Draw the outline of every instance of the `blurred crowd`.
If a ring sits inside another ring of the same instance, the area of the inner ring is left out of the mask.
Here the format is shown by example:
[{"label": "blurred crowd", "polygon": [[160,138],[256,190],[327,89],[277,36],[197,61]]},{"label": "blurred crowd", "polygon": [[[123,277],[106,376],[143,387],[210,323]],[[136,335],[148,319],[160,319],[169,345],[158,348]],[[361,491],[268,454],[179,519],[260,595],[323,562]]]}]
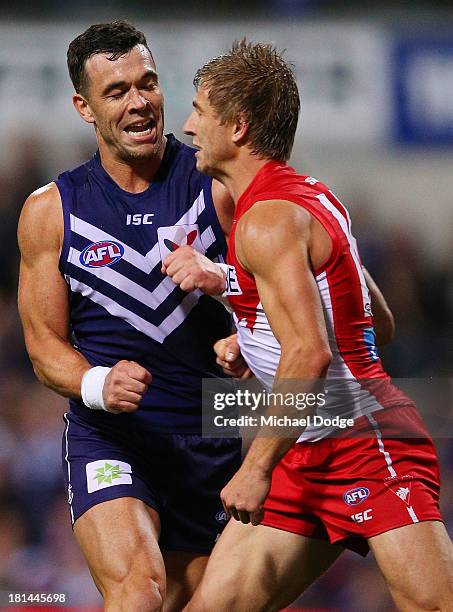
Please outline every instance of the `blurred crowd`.
[{"label": "blurred crowd", "polygon": [[[61,473],[61,439],[66,401],[37,384],[26,354],[16,306],[18,262],[16,227],[22,203],[30,192],[49,181],[44,143],[22,143],[11,166],[0,169],[0,519],[0,591],[27,590],[64,593],[73,606],[97,606],[100,600],[71,533],[68,509]],[[394,342],[381,353],[384,363],[391,375],[402,377],[448,376],[452,372],[453,321],[453,264],[427,263],[417,236],[406,235],[404,225],[387,227],[377,223],[366,203],[352,202],[353,224],[363,261],[382,289],[395,315],[397,330]],[[372,558],[362,559],[347,552],[318,584],[311,588],[298,603],[299,607],[364,612],[383,612],[393,609],[382,579]],[[453,527],[453,441],[446,437],[436,443],[441,462],[443,483],[442,508],[448,526]]]}]

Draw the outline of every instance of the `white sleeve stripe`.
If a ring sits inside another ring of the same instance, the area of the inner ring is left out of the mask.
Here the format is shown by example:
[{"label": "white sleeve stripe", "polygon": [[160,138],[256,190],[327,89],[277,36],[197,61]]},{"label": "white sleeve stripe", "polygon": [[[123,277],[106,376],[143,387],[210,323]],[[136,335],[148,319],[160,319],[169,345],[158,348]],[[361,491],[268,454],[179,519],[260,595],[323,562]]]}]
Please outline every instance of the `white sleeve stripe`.
[{"label": "white sleeve stripe", "polygon": [[338,222],[348,241],[349,245],[349,249],[355,265],[360,281],[364,313],[367,317],[369,315],[370,295],[366,283],[361,264],[360,264],[356,241],[350,232],[347,221],[343,215],[338,210],[329,200],[325,194],[318,194],[316,197],[324,207],[328,209]]}]

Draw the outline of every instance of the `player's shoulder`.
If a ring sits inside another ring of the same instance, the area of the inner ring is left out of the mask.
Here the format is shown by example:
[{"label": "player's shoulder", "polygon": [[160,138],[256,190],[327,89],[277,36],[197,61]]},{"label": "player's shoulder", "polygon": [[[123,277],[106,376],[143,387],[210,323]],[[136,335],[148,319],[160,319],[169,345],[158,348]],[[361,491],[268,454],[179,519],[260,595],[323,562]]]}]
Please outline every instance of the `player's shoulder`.
[{"label": "player's shoulder", "polygon": [[44,215],[49,213],[61,205],[61,200],[59,191],[55,182],[53,181],[33,191],[27,198],[24,204],[23,211],[29,214],[38,215]]},{"label": "player's shoulder", "polygon": [[275,267],[277,260],[285,259],[296,250],[302,249],[304,244],[308,245],[310,222],[310,216],[305,209],[288,200],[264,200],[256,202],[239,220],[236,228],[235,243],[236,256],[246,270],[253,273],[261,274]]},{"label": "player's shoulder", "polygon": [[309,212],[302,207],[297,205],[290,199],[277,199],[273,198],[269,199],[258,200],[240,219],[238,223],[238,230],[242,239],[256,243],[257,241],[268,244],[270,239],[273,242],[288,238],[297,235],[300,239],[309,228],[311,220]]},{"label": "player's shoulder", "polygon": [[51,182],[36,190],[29,195],[23,206],[19,220],[18,231],[19,243],[23,236],[37,236],[44,241],[48,238],[52,239],[53,236],[59,236],[63,224],[63,220],[60,194],[55,182]]}]

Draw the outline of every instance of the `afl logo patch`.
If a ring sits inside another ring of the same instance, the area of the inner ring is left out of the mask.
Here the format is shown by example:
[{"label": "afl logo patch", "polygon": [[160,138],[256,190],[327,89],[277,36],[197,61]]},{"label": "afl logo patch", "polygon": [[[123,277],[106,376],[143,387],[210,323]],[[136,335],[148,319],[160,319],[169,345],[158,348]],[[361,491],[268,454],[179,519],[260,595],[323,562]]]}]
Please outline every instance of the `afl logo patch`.
[{"label": "afl logo patch", "polygon": [[361,503],[366,499],[367,499],[370,494],[369,488],[364,487],[359,487],[348,491],[344,493],[343,497],[344,501],[347,505],[353,506],[357,505]]},{"label": "afl logo patch", "polygon": [[101,242],[92,243],[83,250],[79,258],[81,264],[86,267],[95,268],[110,266],[114,264],[120,260],[124,253],[124,247],[119,243],[112,241],[99,241]]}]

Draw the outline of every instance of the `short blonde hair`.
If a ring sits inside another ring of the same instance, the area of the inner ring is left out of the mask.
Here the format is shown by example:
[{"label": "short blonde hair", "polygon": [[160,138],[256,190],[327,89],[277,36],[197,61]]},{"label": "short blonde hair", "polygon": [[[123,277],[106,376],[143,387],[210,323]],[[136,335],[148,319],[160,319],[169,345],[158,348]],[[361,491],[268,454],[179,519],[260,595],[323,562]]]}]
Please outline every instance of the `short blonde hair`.
[{"label": "short blonde hair", "polygon": [[212,59],[197,71],[193,82],[197,89],[202,86],[206,88],[210,102],[223,124],[232,122],[240,116],[249,124],[249,142],[254,155],[279,161],[290,159],[300,110],[300,102],[297,84],[292,68],[272,44],[262,43],[247,43],[245,38],[240,41],[236,41],[228,53]]}]

